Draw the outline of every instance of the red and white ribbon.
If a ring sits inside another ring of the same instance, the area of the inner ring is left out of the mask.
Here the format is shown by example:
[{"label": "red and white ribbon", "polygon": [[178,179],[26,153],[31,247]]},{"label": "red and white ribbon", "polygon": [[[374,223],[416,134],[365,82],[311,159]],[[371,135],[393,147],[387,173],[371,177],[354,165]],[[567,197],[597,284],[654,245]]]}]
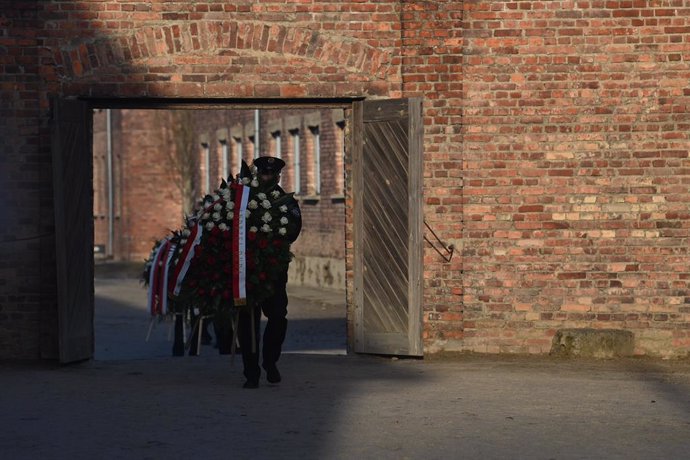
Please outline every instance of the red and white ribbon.
[{"label": "red and white ribbon", "polygon": [[163,285],[160,281],[164,281],[166,271],[168,249],[170,244],[169,238],[166,238],[155,251],[149,276],[148,305],[148,309],[151,315],[161,314],[162,310],[163,294],[161,291]]},{"label": "red and white ribbon", "polygon": [[175,253],[176,245],[169,241],[168,240],[167,256],[161,258],[164,263],[163,267],[162,280],[162,285],[160,290],[161,296],[160,314],[166,315],[168,312],[168,285],[169,271],[172,259]]},{"label": "red and white ribbon", "polygon": [[179,257],[179,261],[174,270],[170,283],[173,295],[179,295],[184,278],[190,266],[192,260],[194,256],[195,250],[201,240],[203,229],[200,223],[198,223],[192,227],[186,242],[183,247]]},{"label": "red and white ribbon", "polygon": [[249,187],[238,184],[232,184],[235,191],[235,204],[233,220],[232,244],[233,248],[232,269],[232,288],[235,306],[246,305],[246,220],[245,215],[249,197]]}]

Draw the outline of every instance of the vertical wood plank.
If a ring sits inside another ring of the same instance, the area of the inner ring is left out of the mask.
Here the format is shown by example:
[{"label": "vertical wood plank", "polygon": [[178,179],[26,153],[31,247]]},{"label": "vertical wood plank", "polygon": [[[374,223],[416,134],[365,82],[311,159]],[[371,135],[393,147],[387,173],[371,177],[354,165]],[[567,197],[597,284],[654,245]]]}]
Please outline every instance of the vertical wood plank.
[{"label": "vertical wood plank", "polygon": [[408,152],[409,170],[408,181],[409,231],[409,273],[408,296],[410,304],[409,311],[409,330],[410,353],[417,356],[423,355],[423,341],[422,337],[423,321],[423,246],[422,242],[423,234],[423,122],[422,113],[423,107],[421,98],[410,98],[408,102],[409,114]]},{"label": "vertical wood plank", "polygon": [[353,162],[352,166],[353,182],[353,235],[354,257],[353,265],[354,271],[355,341],[354,348],[355,352],[365,352],[364,343],[363,293],[363,242],[362,238],[363,232],[363,211],[362,200],[363,180],[362,175],[363,125],[363,102],[355,102],[353,106],[352,121],[352,156]]}]

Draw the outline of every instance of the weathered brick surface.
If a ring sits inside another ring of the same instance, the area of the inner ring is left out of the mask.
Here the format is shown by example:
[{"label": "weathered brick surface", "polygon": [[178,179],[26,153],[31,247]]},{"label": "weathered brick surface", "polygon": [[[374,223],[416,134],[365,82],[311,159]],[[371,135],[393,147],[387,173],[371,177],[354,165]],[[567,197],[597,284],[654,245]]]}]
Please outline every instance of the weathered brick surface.
[{"label": "weathered brick surface", "polygon": [[[172,148],[161,127],[165,124],[165,114],[158,111],[132,110],[112,110],[113,187],[113,259],[119,260],[143,261],[149,254],[154,241],[164,235],[171,229],[179,228],[182,222],[182,209],[180,191],[173,182],[175,179],[165,150]],[[94,113],[94,244],[108,244],[108,204],[105,158],[105,112]]]},{"label": "weathered brick surface", "polygon": [[462,348],[493,352],[546,352],[557,327],[629,328],[637,334],[637,353],[687,354],[690,319],[688,275],[689,131],[688,102],[690,9],[686,1],[651,1],[465,2],[464,33],[464,179],[464,288],[465,337]]},{"label": "weathered brick surface", "polygon": [[[690,350],[688,271],[688,173],[690,10],[685,0],[463,1],[213,2],[74,2],[0,2],[0,110],[4,152],[1,159],[2,215],[2,242],[0,302],[2,356],[37,357],[40,348],[34,339],[20,345],[17,330],[37,334],[39,319],[54,313],[54,276],[51,238],[8,243],[19,235],[38,236],[52,231],[48,97],[166,97],[424,97],[425,151],[425,218],[441,238],[459,249],[450,264],[425,245],[425,333],[427,349],[466,349],[489,352],[547,352],[556,327],[628,328],[636,334],[636,353],[683,355]],[[351,247],[351,193],[346,192],[346,247]],[[23,289],[42,293],[37,297],[19,292]]]}]

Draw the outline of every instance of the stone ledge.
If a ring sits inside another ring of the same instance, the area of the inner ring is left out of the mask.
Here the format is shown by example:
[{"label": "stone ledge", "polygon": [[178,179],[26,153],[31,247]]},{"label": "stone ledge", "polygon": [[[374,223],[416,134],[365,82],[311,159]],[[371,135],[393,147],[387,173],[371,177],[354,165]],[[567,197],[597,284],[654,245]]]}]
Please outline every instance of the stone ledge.
[{"label": "stone ledge", "polygon": [[608,358],[632,356],[634,349],[634,336],[632,332],[624,330],[614,329],[573,328],[575,329],[561,329],[557,331],[553,339],[550,354],[565,357],[581,357]]}]

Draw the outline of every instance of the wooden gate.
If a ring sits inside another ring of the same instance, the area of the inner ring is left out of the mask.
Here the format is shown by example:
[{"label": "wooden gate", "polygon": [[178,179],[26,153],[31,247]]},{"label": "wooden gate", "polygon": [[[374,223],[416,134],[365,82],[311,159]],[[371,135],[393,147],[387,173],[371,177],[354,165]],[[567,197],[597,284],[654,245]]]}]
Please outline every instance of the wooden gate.
[{"label": "wooden gate", "polygon": [[51,125],[55,220],[59,359],[64,363],[79,361],[92,358],[94,350],[94,308],[93,226],[92,153],[92,119],[87,103],[75,100],[53,100]]},{"label": "wooden gate", "polygon": [[354,250],[355,352],[366,353],[417,356],[423,355],[422,336],[422,200],[423,155],[422,99],[365,101],[354,103],[353,156]]}]

